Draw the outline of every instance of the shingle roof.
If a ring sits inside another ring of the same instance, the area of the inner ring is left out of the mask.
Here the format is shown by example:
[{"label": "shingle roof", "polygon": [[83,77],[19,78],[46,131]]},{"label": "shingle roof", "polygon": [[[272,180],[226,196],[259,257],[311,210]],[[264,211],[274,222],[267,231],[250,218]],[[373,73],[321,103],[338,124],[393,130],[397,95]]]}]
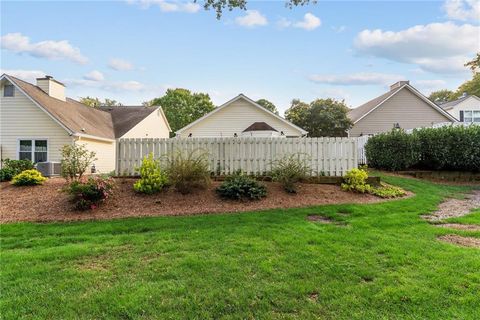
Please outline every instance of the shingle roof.
[{"label": "shingle roof", "polygon": [[371,100],[356,108],[352,109],[348,113],[349,118],[354,122],[355,122],[372,110],[377,106],[387,99],[387,98],[401,90],[404,87],[400,87],[385,93]]},{"label": "shingle roof", "polygon": [[101,107],[100,109],[103,111],[109,112],[111,115],[114,127],[115,137],[118,138],[122,136],[144,119],[159,107],[128,106],[119,106],[117,107]]},{"label": "shingle roof", "polygon": [[441,104],[438,105],[445,110],[453,108],[453,107],[467,99],[471,97],[471,95],[467,95],[467,96],[460,98],[456,100],[451,101]]}]

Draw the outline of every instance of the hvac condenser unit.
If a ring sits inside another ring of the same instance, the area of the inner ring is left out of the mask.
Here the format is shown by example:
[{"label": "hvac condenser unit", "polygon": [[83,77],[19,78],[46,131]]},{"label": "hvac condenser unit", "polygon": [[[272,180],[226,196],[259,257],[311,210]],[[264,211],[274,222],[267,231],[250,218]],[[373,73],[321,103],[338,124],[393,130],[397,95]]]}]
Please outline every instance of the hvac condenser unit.
[{"label": "hvac condenser unit", "polygon": [[42,175],[46,177],[56,176],[61,174],[61,163],[59,162],[40,162],[36,164],[36,169],[41,172]]}]

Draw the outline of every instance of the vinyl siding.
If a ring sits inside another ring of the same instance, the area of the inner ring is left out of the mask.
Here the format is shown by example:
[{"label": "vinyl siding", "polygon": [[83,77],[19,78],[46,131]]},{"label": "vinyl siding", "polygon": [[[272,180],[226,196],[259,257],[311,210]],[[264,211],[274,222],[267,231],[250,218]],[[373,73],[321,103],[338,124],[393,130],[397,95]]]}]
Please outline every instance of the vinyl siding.
[{"label": "vinyl siding", "polygon": [[120,138],[169,138],[169,130],[167,124],[164,119],[159,108],[153,112],[125,134]]},{"label": "vinyl siding", "polygon": [[278,131],[283,131],[286,136],[301,136],[301,132],[283,122],[270,114],[259,109],[244,99],[238,99],[222,109],[199,122],[182,133],[179,137],[187,137],[191,132],[193,137],[233,137],[236,132],[239,136],[248,127],[255,122],[265,122]]},{"label": "vinyl siding", "polygon": [[480,99],[477,99],[473,97],[471,97],[455,106],[451,109],[446,111],[448,112],[458,120],[460,120],[460,111],[480,111]]},{"label": "vinyl siding", "polygon": [[430,126],[435,123],[450,122],[451,120],[414,94],[409,89],[404,88],[369,114],[355,124],[348,134],[352,137],[356,137],[361,135],[372,134],[390,131],[395,123],[399,123],[400,127],[404,129],[410,129]]},{"label": "vinyl siding", "polygon": [[64,145],[73,143],[73,139],[69,135],[67,131],[36,105],[15,87],[14,97],[3,97],[3,86],[2,84],[0,95],[0,132],[1,158],[17,159],[18,155],[17,151],[18,145],[18,140],[22,138],[31,139],[39,138],[48,139],[48,161],[61,161],[61,154],[60,150]]},{"label": "vinyl siding", "polygon": [[95,167],[97,173],[109,173],[115,170],[116,148],[116,142],[107,142],[96,140],[84,138],[83,137],[76,140],[76,144],[84,145],[90,151],[95,152],[97,160],[94,161]]}]

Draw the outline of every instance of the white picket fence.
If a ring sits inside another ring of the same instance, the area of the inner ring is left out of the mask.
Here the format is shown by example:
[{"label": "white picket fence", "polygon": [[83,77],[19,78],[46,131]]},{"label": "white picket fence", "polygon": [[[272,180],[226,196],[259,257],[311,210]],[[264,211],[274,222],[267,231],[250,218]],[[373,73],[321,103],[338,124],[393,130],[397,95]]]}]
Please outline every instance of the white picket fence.
[{"label": "white picket fence", "polygon": [[116,171],[118,175],[133,176],[138,174],[138,168],[141,164],[143,157],[153,152],[154,158],[159,159],[164,166],[168,157],[179,151],[184,152],[198,151],[207,154],[211,172],[222,175],[230,174],[240,169],[247,174],[264,174],[270,171],[274,161],[291,154],[297,154],[308,162],[312,170],[312,175],[321,175],[342,176],[349,170],[357,167],[357,138],[187,138],[183,139],[175,138],[172,139],[120,139],[117,145],[117,166]]},{"label": "white picket fence", "polygon": [[365,146],[368,140],[371,136],[367,135],[365,135],[363,136],[357,137],[357,148],[358,160],[358,164],[363,165],[367,164],[367,159],[365,150]]}]

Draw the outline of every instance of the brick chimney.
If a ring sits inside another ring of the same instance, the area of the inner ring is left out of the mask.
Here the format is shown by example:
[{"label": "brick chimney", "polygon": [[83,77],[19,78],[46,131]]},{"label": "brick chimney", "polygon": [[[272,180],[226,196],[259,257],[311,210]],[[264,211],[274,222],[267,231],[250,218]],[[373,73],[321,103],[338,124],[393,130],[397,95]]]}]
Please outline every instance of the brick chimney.
[{"label": "brick chimney", "polygon": [[410,84],[409,83],[408,79],[407,81],[399,81],[395,83],[390,86],[390,90],[393,90],[401,87],[406,84]]},{"label": "brick chimney", "polygon": [[48,76],[48,75],[43,78],[36,78],[37,86],[40,88],[51,97],[64,101],[66,101],[65,92],[65,85],[62,83],[56,80],[51,76]]}]

